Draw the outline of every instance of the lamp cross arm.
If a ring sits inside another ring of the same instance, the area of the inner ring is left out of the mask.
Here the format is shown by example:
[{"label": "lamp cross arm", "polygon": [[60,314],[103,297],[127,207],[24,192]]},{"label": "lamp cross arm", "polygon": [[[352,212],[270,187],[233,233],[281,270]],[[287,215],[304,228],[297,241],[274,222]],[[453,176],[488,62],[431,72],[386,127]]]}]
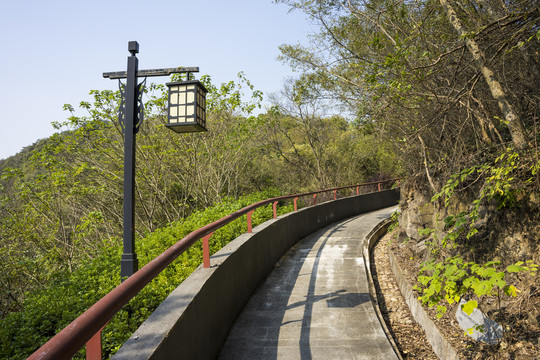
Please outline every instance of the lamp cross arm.
[{"label": "lamp cross arm", "polygon": [[[184,73],[199,72],[199,67],[179,67],[177,68],[165,68],[161,69],[139,70],[137,73],[137,77],[150,77],[163,76],[167,76],[174,73]],[[107,72],[102,74],[104,78],[116,79],[127,78],[127,71],[121,71],[119,72]]]}]

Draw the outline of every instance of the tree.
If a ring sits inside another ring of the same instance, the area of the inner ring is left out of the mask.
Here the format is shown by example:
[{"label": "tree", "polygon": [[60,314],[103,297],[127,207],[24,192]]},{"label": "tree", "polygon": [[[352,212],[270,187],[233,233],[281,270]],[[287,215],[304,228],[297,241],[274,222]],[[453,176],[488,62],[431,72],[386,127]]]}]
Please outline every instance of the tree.
[{"label": "tree", "polygon": [[[97,255],[104,246],[121,246],[122,214],[123,133],[116,119],[121,93],[109,91],[91,91],[93,102],[81,102],[79,106],[85,113],[79,116],[72,105],[64,105],[71,115],[66,121],[53,123],[59,132],[34,148],[31,155],[11,168],[2,168],[0,211],[0,316],[6,311],[16,310],[27,292],[75,270],[81,263]],[[165,87],[150,85],[145,104],[146,120],[141,129],[137,149],[136,196],[136,232],[139,237],[230,196],[236,197],[250,192],[256,187],[254,158],[250,155],[260,146],[255,141],[257,129],[257,118],[246,117],[260,102],[260,93],[241,75],[238,80],[215,87],[207,76],[202,79],[212,92],[209,96],[208,133],[174,136],[165,126],[164,106],[166,98]],[[243,86],[252,89],[252,99],[244,100],[242,96]]]},{"label": "tree", "polygon": [[[519,149],[527,148],[527,135],[520,118],[511,104],[495,74],[486,64],[484,59],[485,55],[476,42],[467,32],[452,5],[446,0],[440,0],[441,5],[446,9],[448,19],[459,35],[465,42],[466,46],[489,87],[491,94],[498,104],[499,108],[503,115],[511,134],[514,145]],[[491,10],[491,6],[486,9]]]},{"label": "tree", "polygon": [[[538,23],[540,12],[533,1],[507,2],[448,2],[421,1],[417,2],[394,1],[291,1],[279,1],[304,12],[320,25],[318,33],[312,36],[312,47],[286,45],[281,47],[283,59],[321,85],[339,102],[347,105],[360,122],[372,123],[386,140],[399,147],[403,164],[410,174],[423,174],[427,184],[429,178],[446,177],[470,163],[473,154],[480,154],[494,160],[498,153],[496,149],[510,141],[518,148],[525,148],[537,124],[538,96],[533,84],[540,80],[538,68]],[[434,192],[441,185],[433,182]]]},{"label": "tree", "polygon": [[[274,107],[260,116],[265,126],[264,138],[260,140],[266,145],[266,151],[260,163],[268,165],[268,171],[274,172],[272,176],[280,185],[289,184],[287,191],[310,190],[357,183],[375,178],[390,177],[396,170],[396,163],[390,159],[392,151],[376,140],[376,135],[366,131],[368,126],[356,125],[339,115],[331,115],[332,111],[340,111],[327,99],[325,89],[316,82],[311,82],[309,76],[298,79],[289,79],[281,93],[271,96]],[[382,161],[372,154],[379,152],[386,160]]]}]

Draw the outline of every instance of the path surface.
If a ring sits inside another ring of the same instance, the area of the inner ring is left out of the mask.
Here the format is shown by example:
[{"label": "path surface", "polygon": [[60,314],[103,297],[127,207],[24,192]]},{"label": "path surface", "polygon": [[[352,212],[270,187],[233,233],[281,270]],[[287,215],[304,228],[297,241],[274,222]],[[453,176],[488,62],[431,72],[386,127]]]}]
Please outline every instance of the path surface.
[{"label": "path surface", "polygon": [[366,236],[378,223],[392,214],[396,207],[391,207],[337,222],[301,240],[280,260],[271,274],[256,291],[233,326],[219,356],[219,360],[238,359],[299,359],[303,360],[320,359],[393,359],[397,358],[380,324],[371,302],[362,252],[362,246]]}]

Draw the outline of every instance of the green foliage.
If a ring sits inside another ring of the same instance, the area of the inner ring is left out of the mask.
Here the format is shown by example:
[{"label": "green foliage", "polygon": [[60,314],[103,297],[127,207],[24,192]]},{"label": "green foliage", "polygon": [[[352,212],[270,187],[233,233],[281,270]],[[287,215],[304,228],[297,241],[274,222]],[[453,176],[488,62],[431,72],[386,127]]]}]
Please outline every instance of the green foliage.
[{"label": "green foliage", "polygon": [[441,318],[448,309],[440,304],[442,300],[451,305],[458,302],[463,298],[470,298],[462,307],[462,310],[470,315],[474,309],[479,306],[479,302],[488,297],[497,297],[500,305],[500,298],[503,294],[507,296],[516,297],[518,291],[514,285],[507,282],[509,273],[523,273],[535,276],[539,266],[528,260],[526,265],[522,262],[507,266],[504,270],[500,268],[500,261],[491,261],[484,264],[478,264],[474,262],[465,262],[462,257],[456,256],[441,262],[430,261],[423,264],[418,275],[418,284],[414,288],[422,293],[419,299],[430,307],[437,306],[437,316]]},{"label": "green foliage", "polygon": [[390,218],[392,223],[391,224],[388,228],[387,232],[390,232],[397,228],[399,225],[399,212],[397,211],[395,211],[391,216]]},{"label": "green foliage", "polygon": [[[86,262],[71,274],[57,273],[50,287],[29,293],[24,301],[22,310],[8,315],[0,321],[0,357],[4,359],[22,359],[26,357],[98,300],[119,284],[119,260],[121,256],[121,247],[109,245],[102,248],[94,259]],[[202,248],[199,241],[177,259],[149,284],[116,315],[103,330],[103,350],[106,357],[118,350],[121,345],[167,296],[175,288],[202,262]],[[255,202],[281,194],[275,190],[269,190],[242,197],[237,200],[225,199],[220,203],[201,211],[195,212],[186,219],[174,222],[167,226],[136,240],[136,247],[141,267],[192,231]],[[210,241],[210,250],[213,254],[227,243],[247,230],[245,217],[241,217],[215,232]],[[272,217],[272,207],[269,205],[256,210],[252,217],[253,224],[257,225]],[[278,214],[286,213],[292,210],[292,204],[286,204],[278,207]],[[84,357],[84,350],[78,353],[77,358]]]},{"label": "green foliage", "polygon": [[[25,292],[44,286],[60,271],[72,272],[85,260],[95,257],[102,246],[106,246],[122,232],[123,142],[122,131],[117,121],[117,113],[121,97],[119,92],[91,90],[92,102],[80,102],[77,112],[74,106],[66,104],[63,109],[71,114],[66,121],[52,123],[58,133],[32,147],[22,155],[2,163],[0,205],[0,316],[20,308]],[[166,90],[163,86],[151,84],[147,88],[145,103],[146,118],[138,135],[136,185],[136,231],[139,236],[230,196],[237,197],[263,188],[257,182],[258,172],[253,155],[260,146],[256,136],[258,123],[256,119],[243,117],[260,105],[260,94],[241,73],[238,80],[216,87],[207,76],[201,79],[212,92],[209,96],[208,133],[187,136],[173,135],[164,125],[163,111],[166,99]],[[251,99],[245,100],[244,95],[246,87],[252,94]]]},{"label": "green foliage", "polygon": [[[432,186],[427,179],[443,181],[464,169],[472,170],[478,160],[499,156],[497,148],[506,146],[513,138],[510,121],[499,121],[506,110],[494,105],[505,97],[520,116],[516,123],[523,123],[525,138],[529,138],[530,147],[538,147],[538,118],[535,111],[525,110],[538,108],[538,98],[531,91],[540,80],[540,73],[535,71],[540,42],[536,41],[540,16],[536,11],[537,3],[532,0],[526,0],[510,4],[470,2],[451,5],[457,10],[454,17],[462,20],[464,31],[458,32],[446,14],[445,7],[437,1],[396,2],[371,0],[362,2],[317,0],[276,0],[306,14],[316,26],[309,45],[284,45],[280,47],[282,59],[300,73],[300,79],[310,78],[310,88],[318,88],[318,97],[342,106],[356,117],[355,122],[368,124],[380,143],[385,142],[399,159],[404,171],[415,177],[414,184]],[[484,57],[491,60],[485,64],[502,86],[496,100],[487,82],[478,80],[480,70],[464,44],[465,39],[476,42]],[[504,206],[514,206],[513,195],[504,188],[499,188],[503,192]],[[514,20],[520,23],[515,27],[510,25]]]},{"label": "green foliage", "polygon": [[[508,148],[490,164],[475,165],[451,176],[440,192],[433,196],[432,202],[443,199],[445,207],[449,206],[451,199],[459,189],[483,179],[483,184],[477,199],[473,201],[470,211],[465,211],[444,218],[446,234],[438,245],[444,248],[448,246],[455,247],[457,238],[464,235],[468,240],[479,232],[474,226],[479,217],[480,206],[488,201],[495,201],[499,210],[505,208],[517,206],[519,199],[527,195],[527,185],[534,182],[538,165],[538,159],[518,153],[513,148]],[[534,276],[538,266],[528,260],[526,265],[522,262],[507,266],[504,270],[500,269],[500,261],[492,261],[481,265],[474,262],[466,262],[459,255],[439,262],[431,261],[423,264],[418,279],[417,289],[422,292],[421,301],[431,307],[436,305],[439,318],[445,313],[446,307],[437,305],[443,300],[451,304],[464,297],[477,297],[470,300],[463,306],[463,310],[469,314],[478,306],[478,301],[486,297],[504,295],[513,297],[517,296],[516,286],[507,283],[508,274],[524,272]],[[433,233],[434,229],[424,229],[425,235]],[[437,251],[437,246],[432,244],[432,251]],[[469,179],[476,175],[476,179]]]},{"label": "green foliage", "polygon": [[[447,232],[441,242],[443,248],[449,245],[454,246],[456,239],[463,235],[468,239],[479,233],[474,224],[480,217],[480,207],[491,201],[495,202],[497,210],[519,206],[520,202],[530,194],[537,191],[538,171],[540,161],[530,154],[517,152],[512,148],[508,148],[501,155],[496,158],[492,164],[477,165],[464,169],[460,173],[451,175],[449,179],[439,192],[432,197],[432,203],[443,198],[445,207],[449,206],[450,200],[460,188],[464,188],[470,183],[478,182],[483,179],[482,187],[479,193],[478,198],[472,201],[470,210],[446,217],[444,221]],[[476,174],[476,180],[469,179]]]},{"label": "green foliage", "polygon": [[[440,242],[431,241],[431,250],[434,255],[445,256],[438,251],[449,247],[456,248],[458,238],[464,236],[467,240],[478,234],[475,224],[480,218],[480,206],[493,202],[498,210],[519,206],[528,195],[535,190],[535,181],[537,176],[538,158],[526,152],[518,153],[513,148],[508,148],[491,163],[472,166],[452,175],[442,189],[432,197],[433,203],[443,198],[445,207],[449,207],[451,199],[460,191],[476,183],[481,184],[477,199],[472,202],[468,211],[463,211],[455,215],[450,215],[444,219],[444,229],[446,233]],[[448,309],[442,303],[452,304],[464,299],[469,300],[461,306],[463,311],[469,315],[488,298],[496,297],[500,308],[501,296],[516,297],[518,293],[516,286],[509,279],[517,280],[511,274],[521,273],[535,276],[539,267],[530,260],[525,263],[520,261],[502,268],[500,261],[492,261],[482,264],[466,261],[459,255],[439,261],[433,260],[422,264],[418,277],[417,290],[421,292],[420,300],[429,306],[437,308],[437,316],[442,317]],[[424,235],[432,235],[437,241],[437,233],[432,229],[424,229]],[[475,330],[484,331],[481,326]]]},{"label": "green foliage", "polygon": [[261,163],[270,168],[279,183],[286,183],[290,185],[289,191],[302,191],[333,187],[339,184],[352,184],[393,177],[400,171],[392,149],[378,139],[376,134],[369,133],[369,124],[355,124],[340,116],[323,116],[331,105],[319,98],[319,86],[309,83],[308,79],[303,78],[296,81],[289,82],[279,96],[271,97],[275,106],[267,113],[259,116],[265,136],[263,140],[266,146]]},{"label": "green foliage", "polygon": [[509,147],[496,158],[493,164],[486,164],[473,166],[463,170],[458,174],[451,175],[449,179],[440,192],[433,196],[432,201],[435,201],[440,198],[444,198],[446,206],[450,199],[455,192],[457,187],[467,181],[471,175],[476,175],[485,177],[485,182],[479,198],[479,202],[485,198],[496,200],[498,209],[516,206],[518,198],[526,194],[526,189],[527,185],[534,183],[537,175],[540,162],[536,157],[518,153],[515,149]]},{"label": "green foliage", "polygon": [[431,198],[432,203],[440,198],[444,198],[445,204],[448,207],[450,199],[453,196],[456,189],[460,184],[465,182],[470,175],[478,171],[484,171],[487,169],[487,165],[480,166],[473,166],[469,168],[463,170],[457,174],[452,174],[447,182],[440,191]]}]

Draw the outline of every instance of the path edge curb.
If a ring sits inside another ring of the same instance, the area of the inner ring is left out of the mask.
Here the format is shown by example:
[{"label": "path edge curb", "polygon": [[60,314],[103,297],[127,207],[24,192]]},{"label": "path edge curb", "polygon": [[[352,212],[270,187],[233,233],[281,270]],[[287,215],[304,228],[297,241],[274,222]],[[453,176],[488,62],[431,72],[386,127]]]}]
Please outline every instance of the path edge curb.
[{"label": "path edge curb", "polygon": [[[414,319],[423,329],[427,339],[436,355],[442,360],[460,360],[459,356],[457,352],[445,338],[443,337],[438,328],[428,316],[414,294],[411,286],[403,275],[403,272],[392,250],[388,249],[389,260],[393,275],[397,282],[401,293]],[[389,218],[380,222],[368,235],[364,244],[363,251],[364,261],[368,278],[369,288],[373,306],[383,329],[396,354],[399,359],[403,359],[395,342],[387,326],[380,309],[376,291],[371,271],[371,259],[372,249],[385,234],[394,220]]]},{"label": "path edge curb", "polygon": [[458,360],[460,359],[456,351],[447,340],[443,337],[438,328],[428,316],[414,294],[411,286],[405,278],[394,254],[389,248],[389,259],[391,268],[400,290],[415,321],[421,326],[425,333],[429,343],[431,344],[433,350],[441,360]]},{"label": "path edge curb", "polygon": [[387,326],[380,309],[377,297],[377,292],[374,283],[371,271],[371,258],[372,250],[375,245],[386,233],[389,227],[393,222],[392,218],[387,218],[374,227],[367,236],[362,249],[363,253],[364,263],[366,271],[371,302],[380,324],[388,340],[392,347],[397,358],[403,360],[398,347],[393,338],[390,331]]}]

